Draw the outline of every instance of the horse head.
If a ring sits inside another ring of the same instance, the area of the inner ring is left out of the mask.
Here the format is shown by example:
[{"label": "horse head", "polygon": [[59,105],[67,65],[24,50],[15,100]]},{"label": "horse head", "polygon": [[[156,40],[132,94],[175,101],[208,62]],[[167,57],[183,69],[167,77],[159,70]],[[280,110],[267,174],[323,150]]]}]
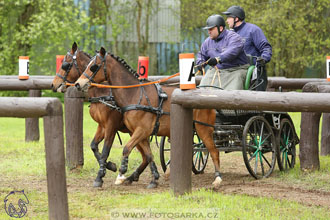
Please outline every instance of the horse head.
[{"label": "horse head", "polygon": [[83,90],[86,90],[90,85],[90,83],[98,83],[109,80],[108,79],[106,64],[107,54],[106,50],[102,47],[101,47],[100,51],[95,55],[87,66],[85,70],[75,83],[76,88]]},{"label": "horse head", "polygon": [[82,72],[85,68],[91,57],[86,53],[82,51],[79,50],[77,45],[75,41],[72,46],[71,51],[68,51],[66,55],[63,60],[61,67],[55,77],[52,83],[52,90],[55,92],[65,92],[67,87],[66,83],[74,83],[80,76]]}]

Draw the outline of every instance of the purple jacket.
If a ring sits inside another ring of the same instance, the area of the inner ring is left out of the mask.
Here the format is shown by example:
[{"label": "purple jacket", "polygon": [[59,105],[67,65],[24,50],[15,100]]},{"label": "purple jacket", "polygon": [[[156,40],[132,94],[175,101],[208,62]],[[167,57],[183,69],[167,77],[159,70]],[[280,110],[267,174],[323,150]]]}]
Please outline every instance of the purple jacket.
[{"label": "purple jacket", "polygon": [[234,28],[234,31],[240,35],[244,40],[244,49],[246,54],[250,54],[250,55],[264,58],[266,62],[270,62],[272,55],[272,48],[270,44],[267,40],[262,30],[256,25],[249,23],[247,23],[243,21],[243,23],[239,26]]},{"label": "purple jacket", "polygon": [[225,69],[242,65],[247,64],[248,60],[244,52],[243,48],[244,46],[242,38],[238,34],[233,31],[227,30],[225,29],[218,37],[215,41],[209,37],[202,44],[200,52],[197,55],[196,63],[199,64],[206,61],[210,58],[216,57],[220,57],[222,63],[216,65],[220,69]]}]

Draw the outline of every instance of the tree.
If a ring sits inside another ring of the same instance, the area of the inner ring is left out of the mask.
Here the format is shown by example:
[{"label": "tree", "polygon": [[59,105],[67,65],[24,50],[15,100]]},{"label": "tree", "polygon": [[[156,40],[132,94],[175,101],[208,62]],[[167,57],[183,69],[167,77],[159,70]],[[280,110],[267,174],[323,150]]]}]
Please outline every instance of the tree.
[{"label": "tree", "polygon": [[89,19],[86,14],[73,4],[73,0],[69,1],[61,0],[50,1],[36,0],[14,0],[10,1],[6,1],[0,5],[1,9],[0,20],[1,25],[0,58],[0,74],[3,75],[17,74],[18,70],[18,56],[30,56],[30,74],[42,74],[53,75],[55,72],[55,54],[64,54],[74,40],[78,42],[81,50],[85,44],[87,47],[94,43],[89,33]]}]

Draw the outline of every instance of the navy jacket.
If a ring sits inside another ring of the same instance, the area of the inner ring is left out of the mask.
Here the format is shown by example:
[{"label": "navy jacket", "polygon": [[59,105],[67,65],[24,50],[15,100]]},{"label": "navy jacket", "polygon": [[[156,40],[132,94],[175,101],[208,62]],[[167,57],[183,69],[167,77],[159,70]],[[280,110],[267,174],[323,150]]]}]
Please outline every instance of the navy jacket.
[{"label": "navy jacket", "polygon": [[218,37],[218,38],[214,40],[209,37],[202,44],[200,52],[197,55],[196,63],[199,64],[206,61],[210,58],[216,57],[220,57],[222,63],[216,65],[220,69],[225,69],[242,65],[247,64],[248,60],[244,52],[244,43],[242,38],[238,34],[233,31],[227,30],[225,29]]},{"label": "navy jacket", "polygon": [[244,49],[246,54],[250,54],[250,55],[264,58],[266,62],[270,62],[272,55],[272,48],[270,44],[267,40],[262,30],[256,25],[243,21],[243,23],[239,26],[234,28],[234,31],[240,35],[243,38],[244,42]]}]

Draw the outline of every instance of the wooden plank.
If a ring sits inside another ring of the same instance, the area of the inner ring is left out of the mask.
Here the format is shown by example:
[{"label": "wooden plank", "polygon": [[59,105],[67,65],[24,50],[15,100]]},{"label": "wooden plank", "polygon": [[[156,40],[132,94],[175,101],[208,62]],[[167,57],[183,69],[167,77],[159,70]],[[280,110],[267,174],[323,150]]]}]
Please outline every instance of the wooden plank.
[{"label": "wooden plank", "polygon": [[179,89],[175,89],[172,95],[172,103],[182,105],[187,108],[203,108],[226,109],[258,110],[263,111],[277,111],[284,112],[282,111],[297,112],[330,112],[330,94],[324,93],[323,94],[317,93],[279,92],[265,92],[247,91],[239,90],[233,91],[210,89],[198,89],[186,91],[182,91]]},{"label": "wooden plank", "polygon": [[32,78],[32,77],[26,80],[22,80],[9,78],[10,79],[1,79],[0,82],[0,92],[1,90],[3,91],[10,90],[21,91],[33,89],[36,90],[51,89],[52,80],[54,80],[50,78],[48,79],[36,78]]}]

